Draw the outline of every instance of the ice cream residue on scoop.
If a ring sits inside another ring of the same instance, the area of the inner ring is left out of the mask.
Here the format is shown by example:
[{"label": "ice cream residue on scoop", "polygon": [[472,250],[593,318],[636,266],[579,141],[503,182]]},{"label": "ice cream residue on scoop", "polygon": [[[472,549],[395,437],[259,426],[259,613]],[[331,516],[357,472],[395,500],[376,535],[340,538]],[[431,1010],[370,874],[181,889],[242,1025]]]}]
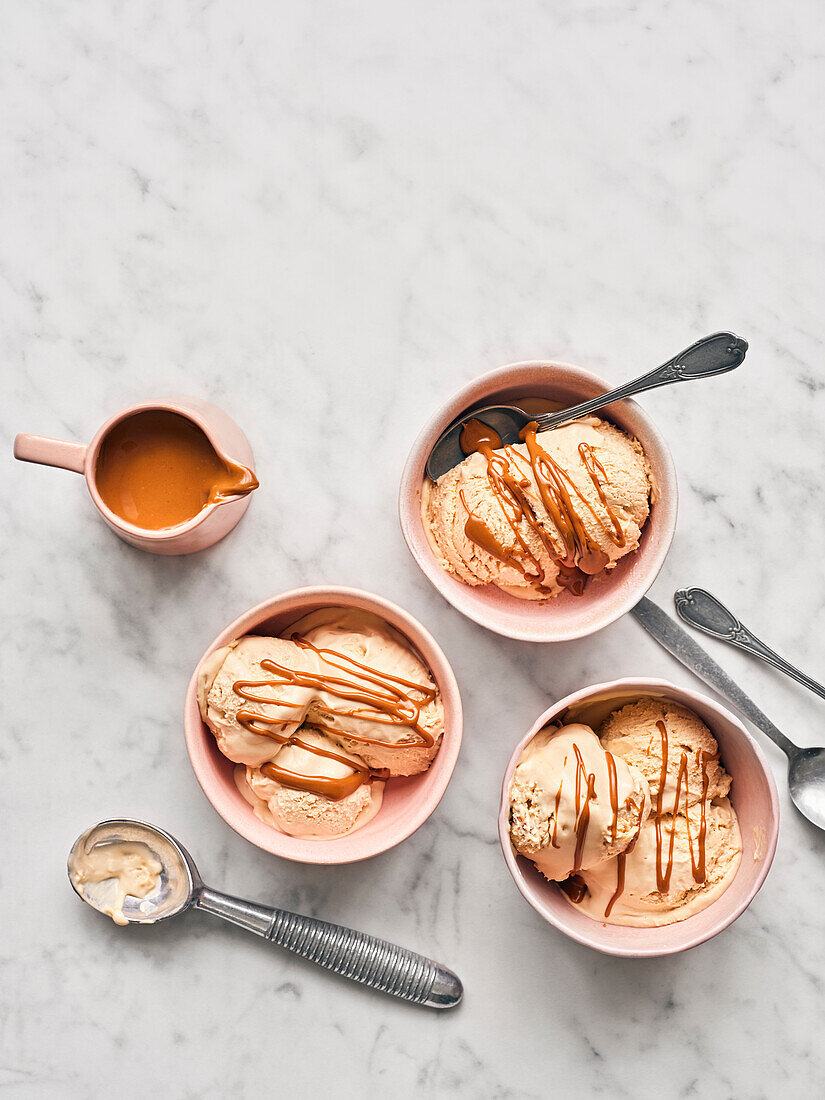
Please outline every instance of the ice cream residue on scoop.
[{"label": "ice cream residue on scoop", "polygon": [[[145,843],[126,841],[110,841],[95,845],[87,851],[80,848],[72,853],[69,870],[74,884],[93,906],[111,917],[117,925],[127,925],[129,921],[122,909],[127,896],[145,899],[159,888],[162,865]],[[102,890],[88,890],[87,888],[102,885]]]}]

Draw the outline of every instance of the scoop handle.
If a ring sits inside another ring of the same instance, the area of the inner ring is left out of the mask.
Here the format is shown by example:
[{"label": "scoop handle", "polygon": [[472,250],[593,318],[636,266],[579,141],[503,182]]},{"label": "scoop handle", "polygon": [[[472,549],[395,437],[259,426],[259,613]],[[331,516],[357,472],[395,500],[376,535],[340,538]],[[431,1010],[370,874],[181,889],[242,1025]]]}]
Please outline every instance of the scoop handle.
[{"label": "scoop handle", "polygon": [[85,470],[87,447],[82,444],[29,434],[17,434],[14,443],[14,455],[18,460],[46,465],[69,470],[83,474]]},{"label": "scoop handle", "polygon": [[203,887],[194,899],[196,906],[254,933],[326,969],[364,985],[417,1004],[442,1009],[456,1006],[463,997],[463,984],[453,972],[431,959],[373,936],[321,920],[247,902]]}]

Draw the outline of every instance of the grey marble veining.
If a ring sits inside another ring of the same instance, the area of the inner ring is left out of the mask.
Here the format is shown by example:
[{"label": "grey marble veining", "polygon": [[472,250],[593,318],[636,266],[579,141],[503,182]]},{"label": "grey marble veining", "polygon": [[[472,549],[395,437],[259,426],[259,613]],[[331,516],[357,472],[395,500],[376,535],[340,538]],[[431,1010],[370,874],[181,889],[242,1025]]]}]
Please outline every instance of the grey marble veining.
[{"label": "grey marble veining", "polygon": [[[619,383],[715,328],[733,328],[752,342],[740,374],[649,395],[644,401],[671,441],[681,483],[677,540],[651,595],[666,606],[681,584],[709,586],[769,642],[815,676],[824,676],[825,380],[821,292],[825,270],[822,13],[818,4],[539,2],[307,2],[3,4],[0,43],[0,359],[2,363],[4,696],[1,754],[5,833],[0,1000],[0,1085],[10,1097],[462,1096],[793,1097],[824,1093],[825,841],[782,798],[783,822],[775,865],[755,903],[725,935],[681,957],[637,962],[601,957],[550,930],[517,894],[500,857],[494,828],[500,777],[512,746],[549,700],[594,680],[639,672],[690,680],[629,618],[589,640],[550,648],[503,640],[465,621],[432,590],[406,554],[394,504],[403,459],[424,418],[472,376],[508,361],[546,356],[578,362]],[[353,868],[296,867],[263,854],[229,831],[200,793],[186,758],[180,716],[186,682],[203,647],[235,614],[280,589],[306,583],[360,584],[403,604],[432,630],[455,666],[466,708],[465,743],[452,784],[431,822],[393,852]],[[199,915],[167,927],[119,930],[79,904],[65,880],[65,852],[85,825],[110,814],[140,814],[181,836],[210,880],[230,891],[359,926],[445,960],[466,980],[465,1005],[438,1016],[359,990]],[[77,475],[13,463],[10,439],[19,430],[87,440],[106,415],[135,399],[179,390],[219,403],[246,428],[263,482],[242,525],[218,547],[190,559],[154,559],[122,544],[96,519]],[[716,646],[712,651],[787,733],[805,745],[823,741],[823,704],[744,657]],[[780,782],[784,759],[766,747]]]}]

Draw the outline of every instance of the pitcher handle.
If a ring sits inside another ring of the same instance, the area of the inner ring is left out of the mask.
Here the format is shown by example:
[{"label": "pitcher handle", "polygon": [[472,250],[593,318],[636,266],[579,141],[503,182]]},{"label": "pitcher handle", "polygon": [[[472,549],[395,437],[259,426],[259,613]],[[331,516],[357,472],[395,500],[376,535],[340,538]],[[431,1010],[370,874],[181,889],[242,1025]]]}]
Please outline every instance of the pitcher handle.
[{"label": "pitcher handle", "polygon": [[74,471],[83,474],[85,469],[87,446],[81,444],[28,434],[17,434],[14,444],[14,455],[18,460],[42,464]]}]

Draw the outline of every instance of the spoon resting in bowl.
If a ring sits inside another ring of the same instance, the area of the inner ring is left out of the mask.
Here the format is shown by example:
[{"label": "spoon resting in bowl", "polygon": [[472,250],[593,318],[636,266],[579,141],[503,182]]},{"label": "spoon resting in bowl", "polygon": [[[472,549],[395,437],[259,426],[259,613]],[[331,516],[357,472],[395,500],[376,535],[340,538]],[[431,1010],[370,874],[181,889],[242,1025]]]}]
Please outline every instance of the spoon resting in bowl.
[{"label": "spoon resting in bowl", "polygon": [[721,332],[703,338],[657,368],[634,380],[580,404],[557,412],[532,415],[515,406],[503,405],[482,407],[465,414],[442,433],[432,450],[426,463],[426,474],[434,482],[461,462],[474,449],[473,440],[481,432],[494,449],[519,442],[521,431],[533,422],[539,431],[546,431],[590,414],[618,400],[677,382],[701,379],[728,372],[741,364],[748,349],[748,342],[729,332]]}]

